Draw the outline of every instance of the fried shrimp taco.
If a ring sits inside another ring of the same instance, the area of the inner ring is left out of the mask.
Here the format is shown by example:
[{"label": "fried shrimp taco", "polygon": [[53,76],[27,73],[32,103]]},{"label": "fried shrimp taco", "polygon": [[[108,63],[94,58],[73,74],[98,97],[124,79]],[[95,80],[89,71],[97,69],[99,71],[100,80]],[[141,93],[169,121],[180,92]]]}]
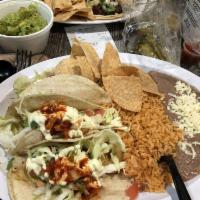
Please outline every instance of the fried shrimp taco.
[{"label": "fried shrimp taco", "polygon": [[101,88],[93,82],[86,78],[75,75],[56,75],[33,83],[28,86],[19,94],[19,98],[17,100],[11,107],[8,112],[8,115],[0,121],[0,134],[2,135],[2,139],[1,143],[5,148],[9,149],[11,153],[25,154],[27,149],[30,145],[34,146],[35,144],[54,141],[55,142],[71,142],[78,141],[85,138],[90,138],[102,131],[102,130],[107,129],[112,130],[119,129],[128,130],[122,123],[117,111],[113,108],[107,108],[104,106],[110,103],[110,99],[102,88]]},{"label": "fried shrimp taco", "polygon": [[62,200],[104,199],[129,199],[126,195],[126,190],[132,185],[132,180],[124,177],[123,170],[126,164],[123,160],[123,155],[125,151],[125,145],[118,134],[110,130],[102,130],[99,135],[97,135],[91,139],[85,139],[78,142],[61,144],[60,143],[56,143],[49,145],[47,143],[42,145],[36,146],[28,150],[28,154],[27,157],[14,157],[13,161],[8,173],[8,183],[10,196],[12,200],[34,200],[38,199],[53,200],[53,199]]}]

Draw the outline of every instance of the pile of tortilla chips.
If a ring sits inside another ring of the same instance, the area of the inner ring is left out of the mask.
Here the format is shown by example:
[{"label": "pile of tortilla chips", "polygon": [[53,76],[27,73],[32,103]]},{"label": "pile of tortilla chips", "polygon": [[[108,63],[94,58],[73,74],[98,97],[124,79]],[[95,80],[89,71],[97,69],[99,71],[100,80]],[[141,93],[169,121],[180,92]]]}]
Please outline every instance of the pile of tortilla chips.
[{"label": "pile of tortilla chips", "polygon": [[156,95],[161,95],[156,84],[149,74],[142,69],[134,66],[123,64],[121,62],[117,50],[109,43],[107,44],[102,61],[98,56],[94,48],[88,43],[75,40],[71,51],[71,55],[62,61],[55,67],[54,72],[56,74],[75,74],[83,76],[89,79],[97,82],[102,81],[103,85],[107,92],[110,96],[112,100],[124,109],[135,112],[140,112],[143,100],[144,91]]},{"label": "pile of tortilla chips", "polygon": [[80,17],[85,18],[91,20],[110,20],[120,18],[124,15],[123,14],[107,15],[106,16],[102,15],[94,15],[91,8],[87,6],[86,1],[87,0],[42,0],[53,10],[54,14],[54,20],[58,22],[63,22],[68,20],[73,17],[75,18]]},{"label": "pile of tortilla chips", "polygon": [[91,80],[95,81],[99,79],[100,79],[100,72],[99,70],[100,60],[94,48],[88,43],[84,42],[80,42],[76,39],[73,44],[70,57],[68,57],[60,62],[56,67],[55,70],[55,74],[68,74],[72,75],[74,74],[83,76]]}]

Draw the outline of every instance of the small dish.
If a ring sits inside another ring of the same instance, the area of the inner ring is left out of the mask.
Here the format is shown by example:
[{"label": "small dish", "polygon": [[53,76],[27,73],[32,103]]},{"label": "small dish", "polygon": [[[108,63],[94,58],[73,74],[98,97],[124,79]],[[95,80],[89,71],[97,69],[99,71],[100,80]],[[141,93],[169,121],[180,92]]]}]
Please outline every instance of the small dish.
[{"label": "small dish", "polygon": [[31,4],[35,4],[38,6],[38,10],[42,17],[47,21],[47,25],[41,30],[37,32],[28,35],[20,36],[9,36],[0,34],[0,45],[5,52],[15,52],[18,50],[17,49],[30,51],[34,54],[42,52],[45,48],[47,44],[50,31],[51,28],[53,24],[53,13],[51,9],[44,3],[42,1],[36,0],[6,0],[0,2],[0,19],[4,17],[10,13],[15,12],[21,7],[26,7],[30,5]]}]

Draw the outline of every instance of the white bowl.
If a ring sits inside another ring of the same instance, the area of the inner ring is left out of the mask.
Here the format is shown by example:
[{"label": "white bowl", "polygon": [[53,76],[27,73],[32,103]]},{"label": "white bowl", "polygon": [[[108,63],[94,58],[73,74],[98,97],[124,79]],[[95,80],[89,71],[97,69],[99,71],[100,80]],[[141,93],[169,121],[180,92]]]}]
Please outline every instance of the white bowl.
[{"label": "white bowl", "polygon": [[33,54],[40,53],[44,50],[47,44],[49,36],[50,30],[53,24],[53,13],[51,9],[44,3],[42,1],[36,0],[3,0],[5,1],[0,1],[0,19],[10,13],[15,12],[22,6],[26,7],[28,6],[32,3],[34,3],[38,5],[38,10],[42,16],[47,22],[48,24],[43,29],[38,32],[23,36],[8,36],[0,34],[0,45],[2,49],[6,52],[15,52],[18,50],[16,49],[21,49],[25,50],[32,51]]}]

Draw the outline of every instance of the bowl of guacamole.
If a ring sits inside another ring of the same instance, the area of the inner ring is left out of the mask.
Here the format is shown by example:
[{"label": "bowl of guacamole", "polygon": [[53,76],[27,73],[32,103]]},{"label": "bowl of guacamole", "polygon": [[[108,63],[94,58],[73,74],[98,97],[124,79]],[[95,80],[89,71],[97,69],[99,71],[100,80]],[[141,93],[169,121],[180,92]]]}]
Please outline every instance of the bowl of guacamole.
[{"label": "bowl of guacamole", "polygon": [[6,35],[9,36],[19,36],[28,35],[39,31],[43,29],[47,24],[47,20],[45,20],[39,12],[36,4],[31,4],[27,7],[21,7],[15,12],[10,13],[1,19],[0,20],[0,34]]},{"label": "bowl of guacamole", "polygon": [[39,53],[43,51],[47,44],[50,30],[53,24],[53,14],[51,9],[45,4],[41,1],[37,0],[6,0],[4,1],[0,1],[0,44],[1,48],[7,52],[14,52],[18,49],[30,50],[34,53]]}]

